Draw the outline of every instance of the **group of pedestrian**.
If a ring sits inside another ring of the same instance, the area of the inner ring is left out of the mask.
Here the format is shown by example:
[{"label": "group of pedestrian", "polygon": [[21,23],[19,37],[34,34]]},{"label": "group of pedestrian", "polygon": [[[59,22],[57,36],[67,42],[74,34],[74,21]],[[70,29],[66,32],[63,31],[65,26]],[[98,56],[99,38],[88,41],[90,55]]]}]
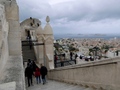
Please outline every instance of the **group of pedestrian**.
[{"label": "group of pedestrian", "polygon": [[34,61],[33,61],[29,59],[28,58],[27,67],[25,69],[25,77],[27,77],[28,86],[29,88],[32,84],[33,86],[33,75],[36,79],[36,83],[38,83],[36,84],[43,83],[43,86],[46,82],[46,77],[45,77],[47,74],[47,69],[42,63],[40,68],[39,68]]},{"label": "group of pedestrian", "polygon": [[[76,61],[76,59],[78,56],[79,55],[72,53],[74,52],[70,52],[70,60],[71,60],[75,59]],[[75,57],[73,59],[73,54]]]}]

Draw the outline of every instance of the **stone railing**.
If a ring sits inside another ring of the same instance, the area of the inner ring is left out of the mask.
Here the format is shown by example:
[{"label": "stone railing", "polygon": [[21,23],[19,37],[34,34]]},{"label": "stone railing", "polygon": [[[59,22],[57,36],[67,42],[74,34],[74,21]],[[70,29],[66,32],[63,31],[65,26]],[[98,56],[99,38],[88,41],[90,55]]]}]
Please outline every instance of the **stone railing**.
[{"label": "stone railing", "polygon": [[120,90],[120,76],[119,78],[120,74],[120,57],[116,57],[116,58],[107,59],[103,60],[90,62],[82,64],[78,64],[64,67],[57,68],[49,71],[48,75],[49,79],[61,81],[69,83],[81,85],[86,87],[90,87],[99,89],[112,90]]}]

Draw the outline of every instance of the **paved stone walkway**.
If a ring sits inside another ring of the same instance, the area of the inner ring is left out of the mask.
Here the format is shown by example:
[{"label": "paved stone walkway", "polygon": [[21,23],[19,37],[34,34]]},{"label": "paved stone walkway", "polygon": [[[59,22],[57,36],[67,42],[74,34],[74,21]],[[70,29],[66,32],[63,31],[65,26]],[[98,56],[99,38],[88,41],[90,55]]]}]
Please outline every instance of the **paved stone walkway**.
[{"label": "paved stone walkway", "polygon": [[65,83],[54,81],[50,80],[49,79],[45,85],[41,84],[43,83],[39,84],[36,84],[30,87],[27,87],[27,90],[92,90],[90,89],[86,89],[88,88],[81,87],[77,85],[73,85]]}]

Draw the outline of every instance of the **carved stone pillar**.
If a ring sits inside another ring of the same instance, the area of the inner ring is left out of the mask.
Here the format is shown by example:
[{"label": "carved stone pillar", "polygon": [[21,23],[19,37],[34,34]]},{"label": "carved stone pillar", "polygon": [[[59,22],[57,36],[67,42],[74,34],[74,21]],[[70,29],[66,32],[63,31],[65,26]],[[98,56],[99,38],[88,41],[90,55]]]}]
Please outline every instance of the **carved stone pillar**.
[{"label": "carved stone pillar", "polygon": [[53,49],[54,51],[53,44],[53,39],[49,37],[49,39],[48,37],[45,41],[45,52],[46,56],[45,60],[47,61],[44,62],[46,66],[50,69],[54,69],[54,53]]},{"label": "carved stone pillar", "polygon": [[[37,48],[37,52],[39,53],[35,54],[39,57],[37,59],[40,64],[43,63],[44,63],[44,55],[45,57],[44,52],[44,45],[38,45]],[[39,22],[39,26],[36,31],[36,32],[38,43],[42,43],[40,44],[44,43],[44,39],[43,30],[41,26],[41,21]]]},{"label": "carved stone pillar", "polygon": [[49,23],[50,21],[49,15],[48,17],[47,15],[46,20],[47,24],[46,25],[44,28],[45,44],[45,55],[46,55],[44,63],[49,69],[54,69],[54,50],[53,45],[54,47],[53,42],[54,41],[52,28]]},{"label": "carved stone pillar", "polygon": [[18,55],[22,55],[21,44],[21,35],[20,28],[19,19],[19,15],[18,6],[15,0],[14,0],[10,2],[6,2],[5,4],[5,8],[6,18],[9,24],[8,40],[9,50],[9,55],[15,56]]},{"label": "carved stone pillar", "polygon": [[[37,45],[37,50],[38,54],[37,52],[38,58],[38,62],[41,63],[39,64],[44,63],[44,55],[45,57],[44,52],[44,45],[39,45],[38,47]],[[40,44],[44,43],[44,39],[42,35],[38,35],[40,36],[36,38],[38,38],[38,43],[42,43]]]}]

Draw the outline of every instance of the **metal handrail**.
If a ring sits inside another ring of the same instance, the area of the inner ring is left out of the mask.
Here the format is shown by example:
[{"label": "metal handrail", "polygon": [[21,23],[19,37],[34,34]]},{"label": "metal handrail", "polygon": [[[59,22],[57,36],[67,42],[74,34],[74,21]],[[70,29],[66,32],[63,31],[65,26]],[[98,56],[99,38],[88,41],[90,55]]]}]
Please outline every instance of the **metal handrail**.
[{"label": "metal handrail", "polygon": [[[74,64],[76,64],[76,60],[67,60],[58,62],[57,61],[53,64],[55,64],[55,68],[58,67],[68,66],[69,65],[73,65],[73,64],[69,62],[74,62]],[[67,62],[67,65],[64,64]],[[58,65],[59,65],[60,66],[58,66]]]}]

